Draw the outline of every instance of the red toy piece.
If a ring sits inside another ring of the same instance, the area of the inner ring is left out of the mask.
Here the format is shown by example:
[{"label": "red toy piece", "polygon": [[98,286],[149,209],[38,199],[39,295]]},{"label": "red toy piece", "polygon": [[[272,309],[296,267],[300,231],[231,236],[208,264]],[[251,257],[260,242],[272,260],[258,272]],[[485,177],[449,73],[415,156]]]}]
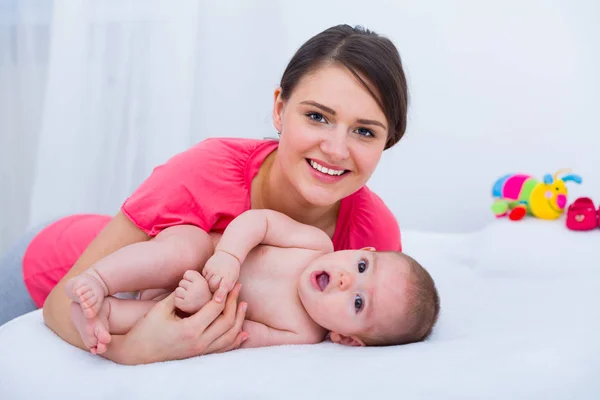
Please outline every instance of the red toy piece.
[{"label": "red toy piece", "polygon": [[527,213],[527,210],[525,206],[519,205],[510,211],[509,215],[509,219],[515,221],[522,220],[520,219],[524,218]]},{"label": "red toy piece", "polygon": [[593,202],[589,197],[582,197],[575,200],[568,208],[566,221],[566,225],[568,229],[579,231],[583,231],[595,229],[596,227],[600,225],[600,206],[597,212]]}]

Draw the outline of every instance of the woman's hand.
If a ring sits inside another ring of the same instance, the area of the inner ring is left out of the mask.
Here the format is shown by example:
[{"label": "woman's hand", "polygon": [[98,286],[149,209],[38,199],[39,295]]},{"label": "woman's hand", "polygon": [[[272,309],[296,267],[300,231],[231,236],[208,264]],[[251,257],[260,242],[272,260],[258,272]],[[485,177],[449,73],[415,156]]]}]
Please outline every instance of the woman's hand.
[{"label": "woman's hand", "polygon": [[173,293],[153,307],[127,334],[122,336],[114,335],[106,353],[101,355],[118,363],[132,365],[188,358],[201,355],[224,352],[238,348],[248,337],[247,333],[242,332],[242,325],[245,317],[246,303],[237,304],[241,284],[237,284],[232,291],[228,294],[225,302],[218,303],[214,300],[209,301],[201,310],[187,318],[180,318],[175,314],[174,297]]}]

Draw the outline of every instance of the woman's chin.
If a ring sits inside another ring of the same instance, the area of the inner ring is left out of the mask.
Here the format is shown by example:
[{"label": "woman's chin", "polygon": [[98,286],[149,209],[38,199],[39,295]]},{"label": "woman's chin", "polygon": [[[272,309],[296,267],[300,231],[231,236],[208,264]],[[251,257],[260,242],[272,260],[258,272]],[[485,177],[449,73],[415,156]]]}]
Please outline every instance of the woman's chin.
[{"label": "woman's chin", "polygon": [[344,198],[348,196],[347,191],[343,191],[333,187],[324,187],[313,185],[308,185],[301,192],[302,196],[307,203],[315,207],[329,207],[334,205]]}]

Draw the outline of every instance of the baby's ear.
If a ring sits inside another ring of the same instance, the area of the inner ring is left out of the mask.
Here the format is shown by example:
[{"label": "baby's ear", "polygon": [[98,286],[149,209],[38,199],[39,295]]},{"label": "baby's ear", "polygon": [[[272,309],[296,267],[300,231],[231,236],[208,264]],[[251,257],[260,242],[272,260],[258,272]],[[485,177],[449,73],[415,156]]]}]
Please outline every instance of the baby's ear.
[{"label": "baby's ear", "polygon": [[336,332],[330,332],[329,336],[332,341],[332,342],[348,346],[358,346],[363,347],[367,345],[359,338],[355,336],[348,336],[342,335]]},{"label": "baby's ear", "polygon": [[367,251],[371,251],[373,252],[377,250],[373,247],[364,247],[360,250]]}]

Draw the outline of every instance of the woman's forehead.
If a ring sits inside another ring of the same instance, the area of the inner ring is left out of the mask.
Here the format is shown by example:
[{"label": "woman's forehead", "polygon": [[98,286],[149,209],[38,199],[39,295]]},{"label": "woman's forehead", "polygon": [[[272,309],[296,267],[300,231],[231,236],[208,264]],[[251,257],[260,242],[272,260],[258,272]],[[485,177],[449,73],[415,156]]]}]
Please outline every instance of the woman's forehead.
[{"label": "woman's forehead", "polygon": [[[291,96],[294,102],[313,101],[324,105],[338,112],[354,110],[358,112],[361,110],[372,117],[377,116],[383,118],[384,114],[376,100],[369,91],[357,78],[353,73],[343,66],[338,64],[327,64],[304,76],[299,82]],[[363,77],[363,82],[368,83]]]}]

